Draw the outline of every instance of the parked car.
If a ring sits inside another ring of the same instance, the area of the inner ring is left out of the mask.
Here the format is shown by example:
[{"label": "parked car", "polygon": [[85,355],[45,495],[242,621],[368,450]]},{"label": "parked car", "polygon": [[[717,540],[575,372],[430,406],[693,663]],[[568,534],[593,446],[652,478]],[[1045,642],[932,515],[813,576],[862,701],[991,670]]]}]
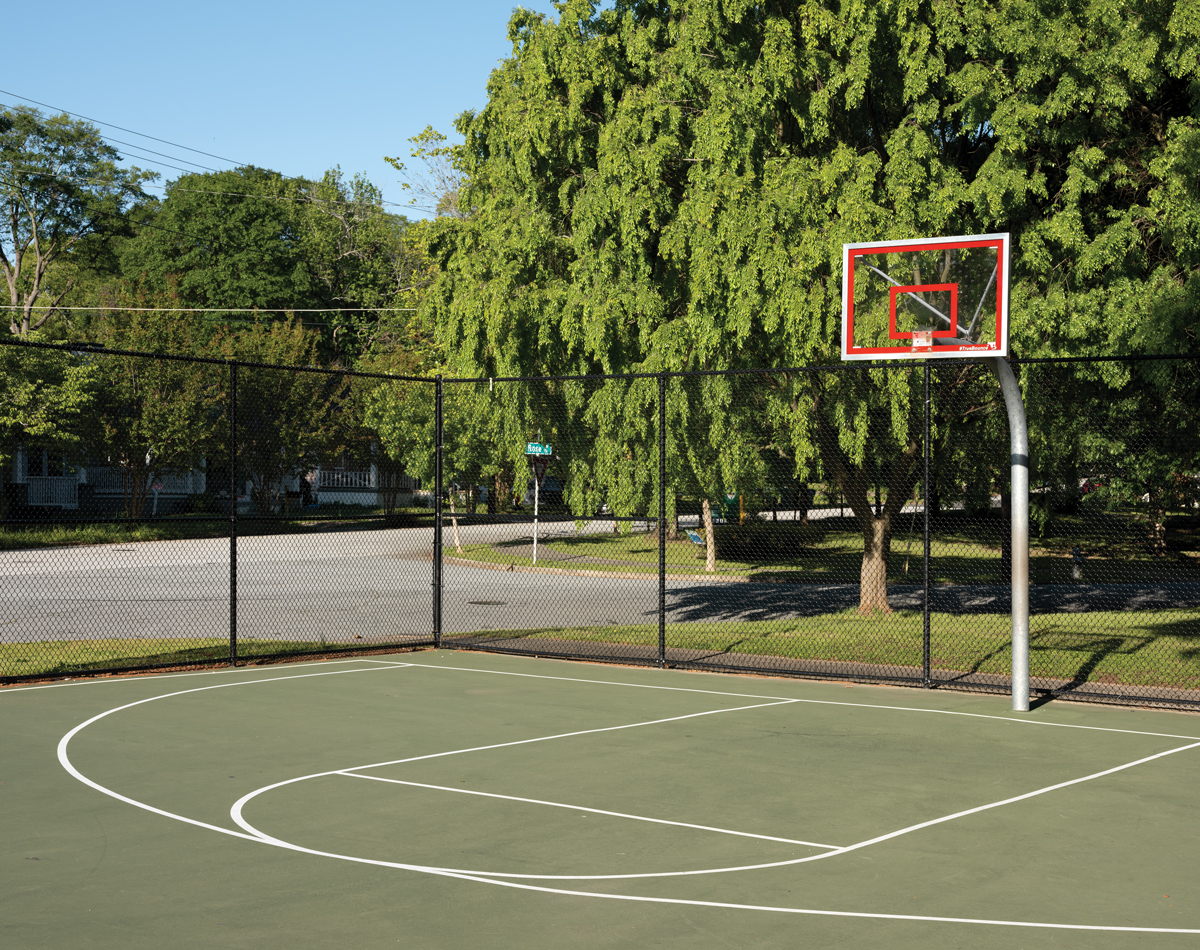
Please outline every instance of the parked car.
[{"label": "parked car", "polygon": [[[563,486],[559,480],[552,476],[546,476],[543,480],[539,494],[538,501],[539,509],[548,506],[564,506]],[[532,510],[534,506],[534,498],[535,482],[531,477],[527,483],[527,488],[520,500],[519,507]]]}]

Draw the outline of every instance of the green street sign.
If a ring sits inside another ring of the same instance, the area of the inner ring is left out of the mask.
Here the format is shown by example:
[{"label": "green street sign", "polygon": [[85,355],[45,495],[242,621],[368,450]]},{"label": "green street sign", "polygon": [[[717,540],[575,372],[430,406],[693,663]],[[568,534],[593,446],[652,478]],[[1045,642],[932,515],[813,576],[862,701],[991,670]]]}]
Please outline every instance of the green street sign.
[{"label": "green street sign", "polygon": [[533,456],[550,456],[552,453],[552,446],[548,444],[529,442],[526,446],[525,454]]}]

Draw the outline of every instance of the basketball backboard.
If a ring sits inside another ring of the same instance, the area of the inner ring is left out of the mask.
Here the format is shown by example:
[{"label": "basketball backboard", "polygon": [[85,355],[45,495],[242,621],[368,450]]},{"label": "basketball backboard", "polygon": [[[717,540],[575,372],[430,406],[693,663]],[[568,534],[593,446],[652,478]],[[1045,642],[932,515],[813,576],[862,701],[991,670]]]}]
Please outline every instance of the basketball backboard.
[{"label": "basketball backboard", "polygon": [[1009,234],[978,235],[844,244],[843,249],[843,296],[842,359],[854,360],[988,356],[1007,356],[1009,253]]}]

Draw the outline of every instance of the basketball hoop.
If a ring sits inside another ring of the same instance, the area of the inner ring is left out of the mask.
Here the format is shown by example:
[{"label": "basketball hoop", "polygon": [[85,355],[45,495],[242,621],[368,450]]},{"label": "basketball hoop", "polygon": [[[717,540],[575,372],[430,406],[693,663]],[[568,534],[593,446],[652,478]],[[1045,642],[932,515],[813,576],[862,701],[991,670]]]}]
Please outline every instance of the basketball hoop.
[{"label": "basketball hoop", "polygon": [[843,284],[842,359],[861,360],[993,357],[1007,356],[1009,256],[1008,233],[843,244]]}]

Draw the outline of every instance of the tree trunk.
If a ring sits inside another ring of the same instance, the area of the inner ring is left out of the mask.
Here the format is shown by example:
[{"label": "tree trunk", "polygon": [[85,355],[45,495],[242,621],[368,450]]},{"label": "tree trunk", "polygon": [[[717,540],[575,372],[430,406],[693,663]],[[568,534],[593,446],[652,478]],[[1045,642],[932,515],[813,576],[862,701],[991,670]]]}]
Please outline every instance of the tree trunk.
[{"label": "tree trunk", "polygon": [[892,613],[887,598],[887,578],[892,528],[890,514],[885,514],[878,516],[871,515],[860,520],[864,539],[864,550],[860,575],[860,614],[868,615],[875,611],[885,614]]},{"label": "tree trunk", "polygon": [[448,494],[455,549],[457,554],[463,554],[462,549],[459,531],[458,521],[456,516],[455,497],[456,491],[451,487]]},{"label": "tree trunk", "polygon": [[494,498],[489,498],[489,513],[507,512],[511,506],[512,481],[506,466],[494,475]]},{"label": "tree trunk", "polygon": [[716,550],[711,505],[707,497],[702,500],[702,513],[706,542],[706,572],[715,573]]},{"label": "tree trunk", "polygon": [[1156,557],[1165,557],[1168,552],[1166,543],[1165,520],[1166,511],[1161,507],[1155,504],[1151,510],[1150,515],[1151,525],[1148,540],[1149,552]]},{"label": "tree trunk", "polygon": [[1004,485],[1001,491],[1001,552],[1000,579],[1002,583],[1010,579],[1012,572],[1012,504],[1011,494]]}]

